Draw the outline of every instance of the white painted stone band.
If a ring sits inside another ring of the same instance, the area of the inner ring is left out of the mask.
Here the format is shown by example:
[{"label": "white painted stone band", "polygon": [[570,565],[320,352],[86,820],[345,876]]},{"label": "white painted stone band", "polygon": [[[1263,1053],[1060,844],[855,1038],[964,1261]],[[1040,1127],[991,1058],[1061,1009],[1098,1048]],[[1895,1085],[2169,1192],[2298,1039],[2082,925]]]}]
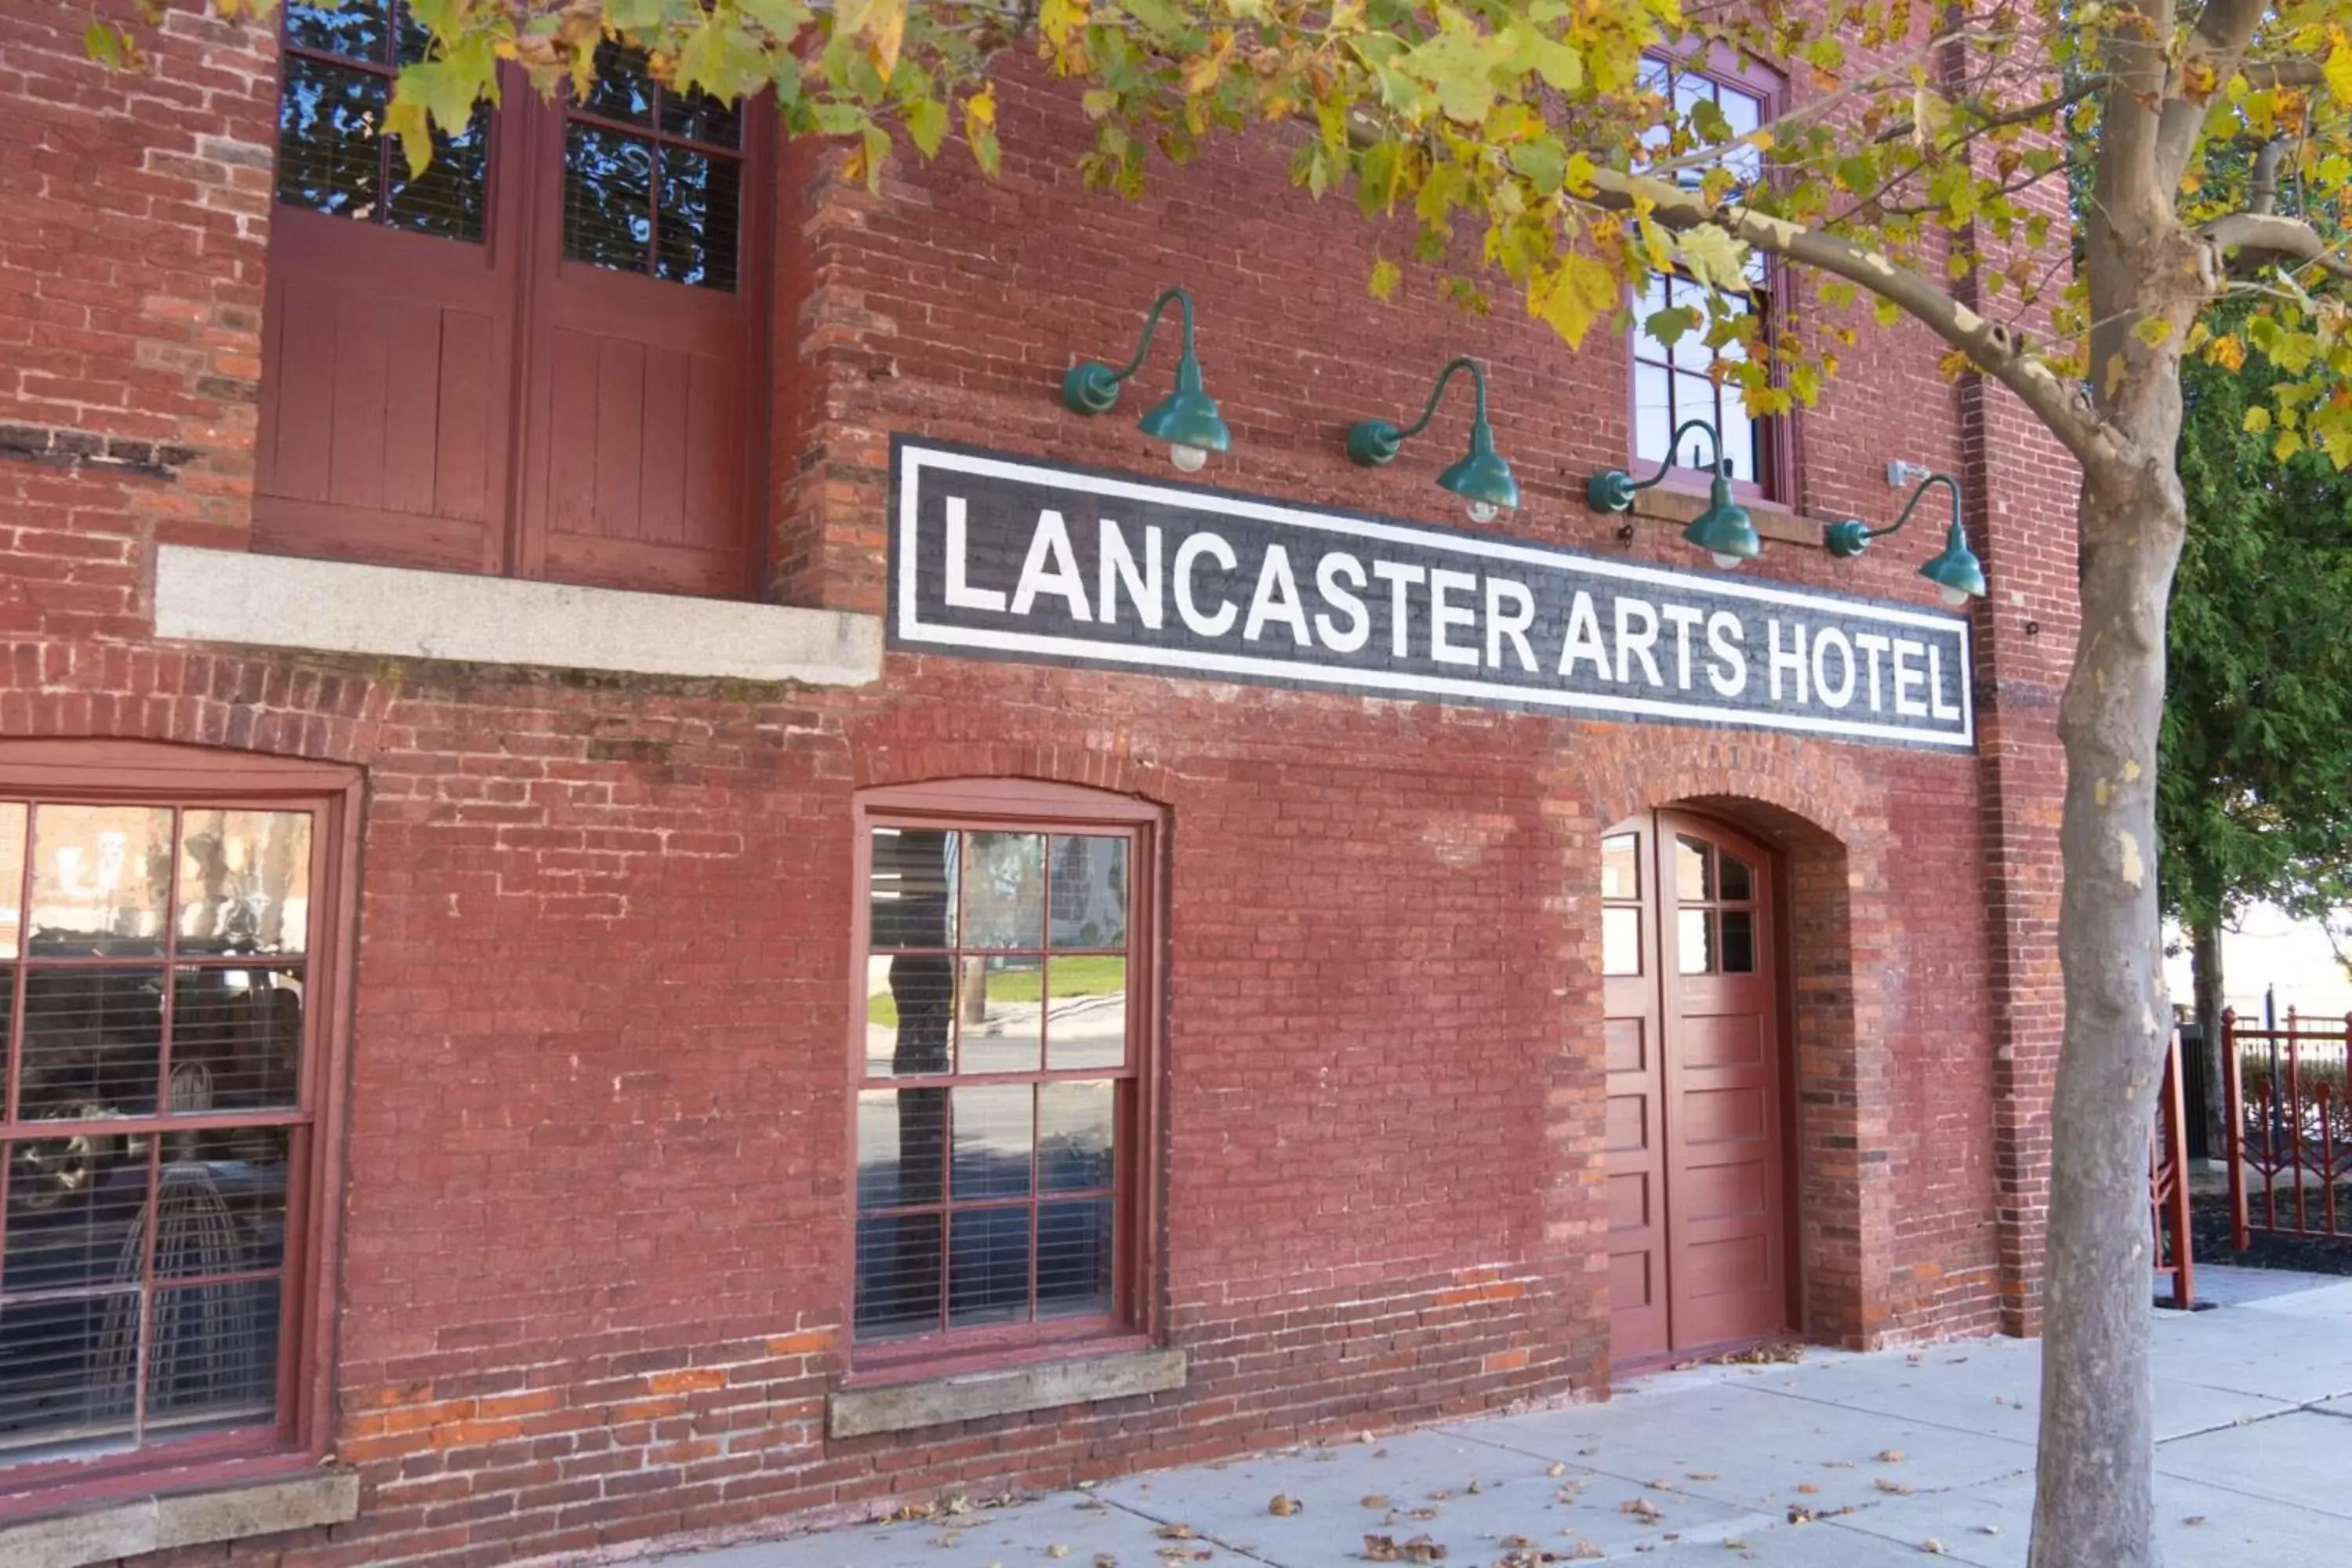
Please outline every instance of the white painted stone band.
[{"label": "white painted stone band", "polygon": [[821,685],[860,685],[880,679],[883,633],[878,616],[164,544],[156,552],[155,629],[157,637],[383,656]]},{"label": "white painted stone band", "polygon": [[1187,1353],[1180,1348],[1164,1348],[1076,1358],[904,1384],[836,1392],[829,1399],[828,1435],[837,1439],[887,1432],[914,1430],[951,1422],[1137,1396],[1182,1388],[1187,1375]]},{"label": "white painted stone band", "polygon": [[152,1494],[46,1518],[0,1526],[0,1568],[78,1568],[173,1548],[236,1541],[354,1520],[358,1514],[359,1481],[354,1472],[336,1470],[268,1482],[229,1485],[178,1494]]}]

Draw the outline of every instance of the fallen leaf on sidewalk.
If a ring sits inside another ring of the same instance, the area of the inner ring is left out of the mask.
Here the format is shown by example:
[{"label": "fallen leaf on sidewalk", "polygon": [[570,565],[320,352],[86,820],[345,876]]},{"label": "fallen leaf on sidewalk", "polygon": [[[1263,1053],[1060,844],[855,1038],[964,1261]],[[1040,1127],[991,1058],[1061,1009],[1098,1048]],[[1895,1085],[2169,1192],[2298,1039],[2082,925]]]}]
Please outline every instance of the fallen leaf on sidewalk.
[{"label": "fallen leaf on sidewalk", "polygon": [[1946,1549],[1940,1540],[1930,1538],[1920,1544],[1919,1551],[1924,1553],[1937,1555],[1946,1555]]},{"label": "fallen leaf on sidewalk", "polygon": [[2204,1525],[2207,1521],[2206,1517],[2200,1515],[2185,1516],[2182,1521],[2183,1525],[2192,1527]]},{"label": "fallen leaf on sidewalk", "polygon": [[1052,1559],[1061,1559],[1068,1556],[1070,1549],[1066,1543],[1051,1543],[1045,1549],[1045,1555]]},{"label": "fallen leaf on sidewalk", "polygon": [[1910,1488],[1906,1484],[1885,1478],[1877,1478],[1874,1483],[1879,1491],[1893,1495],[1909,1495]]},{"label": "fallen leaf on sidewalk", "polygon": [[1155,1536],[1170,1540],[1183,1540],[1192,1539],[1198,1533],[1188,1523],[1171,1522],[1158,1527],[1154,1531]]},{"label": "fallen leaf on sidewalk", "polygon": [[1363,1537],[1365,1559],[1375,1562],[1399,1562],[1415,1563],[1432,1563],[1444,1561],[1448,1553],[1446,1547],[1425,1535],[1415,1536],[1401,1543],[1387,1534],[1368,1534]]},{"label": "fallen leaf on sidewalk", "polygon": [[1384,1510],[1390,1507],[1390,1499],[1384,1494],[1368,1494],[1360,1500],[1360,1506],[1371,1510]]},{"label": "fallen leaf on sidewalk", "polygon": [[1563,1462],[1555,1462],[1547,1468],[1545,1474],[1549,1477],[1557,1478],[1565,1473],[1567,1467]]},{"label": "fallen leaf on sidewalk", "polygon": [[1654,1522],[1662,1517],[1661,1510],[1646,1499],[1638,1497],[1621,1503],[1621,1512],[1642,1519],[1646,1522]]},{"label": "fallen leaf on sidewalk", "polygon": [[1286,1494],[1277,1494],[1270,1501],[1267,1511],[1273,1516],[1288,1517],[1298,1514],[1301,1510],[1301,1504],[1295,1499]]},{"label": "fallen leaf on sidewalk", "polygon": [[1696,1481],[1705,1482],[1714,1481],[1718,1479],[1717,1472],[1709,1471],[1693,1471],[1688,1473],[1687,1479]]},{"label": "fallen leaf on sidewalk", "polygon": [[1879,1453],[1876,1457],[1876,1462],[1891,1464],[1903,1462],[1906,1458],[1906,1453],[1901,1449],[1890,1448]]}]

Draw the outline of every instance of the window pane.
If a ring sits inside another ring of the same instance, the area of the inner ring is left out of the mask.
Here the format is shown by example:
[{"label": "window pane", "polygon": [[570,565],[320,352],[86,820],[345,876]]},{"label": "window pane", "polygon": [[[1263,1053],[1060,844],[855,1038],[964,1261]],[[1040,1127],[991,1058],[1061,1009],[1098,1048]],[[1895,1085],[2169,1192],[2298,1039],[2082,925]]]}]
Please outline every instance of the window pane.
[{"label": "window pane", "polygon": [[1754,914],[1748,910],[1727,910],[1720,915],[1721,952],[1721,971],[1726,973],[1752,973],[1755,970]]},{"label": "window pane", "polygon": [[213,1130],[166,1134],[155,1204],[154,1275],[160,1279],[188,1279],[278,1268],[284,1263],[288,1176],[292,1134],[289,1127]]},{"label": "window pane", "polygon": [[953,1148],[950,1197],[957,1202],[1028,1195],[1030,1192],[1034,1147],[1034,1090],[1029,1084],[960,1087],[952,1090]]},{"label": "window pane", "polygon": [[1607,976],[1637,975],[1643,973],[1641,910],[1635,908],[1605,908],[1602,913],[1602,973]]},{"label": "window pane", "polygon": [[178,951],[186,954],[241,952],[299,953],[306,950],[311,822],[309,814],[191,809],[182,816],[177,924]]},{"label": "window pane", "polygon": [[962,1016],[960,1022],[958,1070],[962,1073],[1034,1072],[1040,1068],[1044,1026],[1043,962],[1034,957],[997,959],[970,953],[958,960],[962,971]]},{"label": "window pane", "polygon": [[381,195],[378,130],[388,100],[389,79],[380,75],[289,54],[282,59],[283,83],[279,107],[277,200],[291,205],[360,218],[375,217]]},{"label": "window pane", "polygon": [[17,957],[21,926],[21,903],[27,816],[26,805],[0,803],[0,959]]},{"label": "window pane", "polygon": [[33,813],[33,874],[30,952],[35,956],[160,953],[170,884],[172,814],[167,808],[41,805]]},{"label": "window pane", "polygon": [[646,55],[609,39],[599,45],[594,60],[595,79],[583,101],[583,109],[604,118],[650,126],[656,89],[647,68]]},{"label": "window pane", "polygon": [[1053,957],[1047,970],[1052,997],[1046,1015],[1047,1067],[1052,1070],[1120,1067],[1126,1064],[1128,1037],[1127,959],[1108,956]]},{"label": "window pane", "polygon": [[1044,836],[979,831],[967,837],[964,905],[964,946],[987,949],[1038,949],[1044,945]]},{"label": "window pane", "polygon": [[1601,895],[1604,899],[1616,900],[1638,899],[1642,894],[1638,851],[1639,836],[1628,834],[1605,837],[1602,842]]},{"label": "window pane", "polygon": [[201,969],[181,967],[174,975],[170,1110],[183,1112],[293,1107],[299,1101],[298,1079],[302,1035],[303,980],[300,968]]},{"label": "window pane", "polygon": [[941,1199],[946,1146],[948,1089],[941,1089],[866,1090],[856,1096],[857,1204],[861,1209],[892,1208],[937,1203]]},{"label": "window pane", "polygon": [[946,954],[903,953],[894,956],[869,957],[865,1034],[866,1070],[869,1077],[902,1077],[947,1073],[950,1068],[950,1043],[955,1019],[957,959]]},{"label": "window pane", "polygon": [[1033,957],[996,958],[969,953],[957,960],[961,971],[963,1005],[960,1022],[958,1070],[963,1074],[1037,1071],[1042,1059],[1044,972],[1043,960]]},{"label": "window pane", "polygon": [[[132,1152],[128,1140],[92,1130],[71,1136],[23,1141],[10,1144],[5,1268],[0,1270],[0,1287],[10,1293],[140,1283],[148,1172],[144,1150]],[[0,1310],[1,1323],[16,1309]]]},{"label": "window pane", "polygon": [[1126,946],[1129,875],[1127,840],[1120,837],[1056,836],[1051,840],[1050,943],[1055,948],[1120,949]]},{"label": "window pane", "polygon": [[1670,372],[1644,363],[1634,365],[1635,410],[1634,415],[1635,456],[1645,462],[1655,462],[1668,457],[1675,422]]},{"label": "window pane", "polygon": [[869,896],[871,946],[877,950],[951,947],[956,942],[956,899],[961,837],[957,832],[877,827],[873,834]]},{"label": "window pane", "polygon": [[934,1214],[860,1218],[857,1227],[855,1321],[859,1339],[880,1339],[936,1331],[940,1326],[940,1289],[944,1215]]},{"label": "window pane", "polygon": [[295,45],[382,64],[388,30],[385,17],[390,0],[343,0],[340,5],[330,6],[314,0],[288,0],[286,10],[287,38]]},{"label": "window pane", "polygon": [[7,1302],[0,1314],[0,1451],[22,1459],[43,1448],[82,1456],[128,1447],[134,1408],[135,1331],[140,1297],[134,1289],[116,1293],[64,1300]]},{"label": "window pane", "polygon": [[1683,975],[1693,975],[1715,973],[1717,969],[1712,942],[1713,916],[1711,911],[1702,909],[1687,909],[1677,911],[1677,970]]},{"label": "window pane", "polygon": [[1756,425],[1747,413],[1739,391],[1727,386],[1720,399],[1720,425],[1724,456],[1731,465],[1731,477],[1743,481],[1757,482],[1759,470]]},{"label": "window pane", "polygon": [[1051,1082],[1039,1088],[1038,1123],[1038,1166],[1040,1189],[1046,1192],[1105,1189],[1112,1186],[1115,1093],[1112,1081]]},{"label": "window pane", "polygon": [[149,1423],[184,1430],[189,1426],[238,1425],[274,1418],[279,1321],[279,1284],[276,1279],[158,1289],[152,1301],[147,1382]]},{"label": "window pane", "polygon": [[734,290],[737,278],[740,171],[735,161],[675,146],[658,148],[660,197],[656,251],[656,273],[666,279],[727,291]]},{"label": "window pane", "polygon": [[[1673,377],[1677,421],[1702,419],[1715,424],[1717,417],[1716,389],[1709,376],[1677,372]],[[1695,431],[1685,437],[1675,458],[1678,466],[1706,473],[1711,442],[1706,433]]]},{"label": "window pane", "polygon": [[652,146],[646,141],[574,121],[567,127],[564,226],[564,253],[568,258],[621,270],[645,274],[650,268]]},{"label": "window pane", "polygon": [[1042,1205],[1038,1210],[1037,1280],[1037,1315],[1042,1318],[1108,1313],[1112,1303],[1113,1218],[1111,1200],[1104,1199]]},{"label": "window pane", "polygon": [[957,1211],[950,1215],[950,1327],[954,1328],[1021,1321],[1029,1318],[1031,1211],[1025,1207]]},{"label": "window pane", "polygon": [[36,971],[26,978],[18,1110],[22,1120],[75,1120],[152,1113],[156,1108],[163,1024],[163,972],[157,969],[110,968]]},{"label": "window pane", "polygon": [[467,128],[454,135],[433,130],[434,157],[423,175],[411,178],[405,158],[396,152],[389,161],[388,224],[403,230],[467,242],[478,242],[483,237],[487,199],[487,166],[489,140],[489,108],[478,103]]},{"label": "window pane", "polygon": [[738,146],[739,119],[735,106],[698,91],[684,92],[666,89],[661,95],[660,125],[664,132],[714,145],[728,147]]},{"label": "window pane", "polygon": [[1715,898],[1708,847],[1701,840],[1678,836],[1675,847],[1676,897],[1683,901],[1706,901]]},{"label": "window pane", "polygon": [[1747,901],[1754,897],[1752,870],[1747,863],[1727,853],[1717,854],[1717,866],[1719,879],[1719,897],[1726,901]]}]

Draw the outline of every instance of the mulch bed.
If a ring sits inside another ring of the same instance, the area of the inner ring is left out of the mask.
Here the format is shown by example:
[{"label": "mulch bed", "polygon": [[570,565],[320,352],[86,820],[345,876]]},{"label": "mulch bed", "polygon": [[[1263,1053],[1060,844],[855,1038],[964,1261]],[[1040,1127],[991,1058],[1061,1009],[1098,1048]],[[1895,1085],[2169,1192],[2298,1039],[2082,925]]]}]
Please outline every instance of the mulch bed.
[{"label": "mulch bed", "polygon": [[[2225,1193],[2193,1197],[2191,1207],[2192,1254],[2198,1262],[2346,1276],[2352,1276],[2352,1237],[2334,1237],[2252,1231],[2248,1251],[2235,1254],[2231,1247],[2230,1205]],[[2339,1222],[2352,1226],[2352,1203],[2339,1188],[2338,1202]],[[2282,1193],[2279,1215],[2282,1223],[2292,1223],[2292,1193]],[[2310,1211],[2315,1223],[2319,1215],[2315,1202]]]}]

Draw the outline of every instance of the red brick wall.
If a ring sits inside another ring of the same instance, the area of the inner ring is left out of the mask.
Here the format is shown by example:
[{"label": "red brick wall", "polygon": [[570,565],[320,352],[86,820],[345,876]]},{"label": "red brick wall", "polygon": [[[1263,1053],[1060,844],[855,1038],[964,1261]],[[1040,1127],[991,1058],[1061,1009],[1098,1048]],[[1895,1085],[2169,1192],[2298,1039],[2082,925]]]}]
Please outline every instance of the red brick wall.
[{"label": "red brick wall", "polygon": [[[42,0],[0,18],[0,424],[41,433],[0,442],[0,733],[142,737],[354,761],[369,773],[337,1373],[340,1456],[363,1477],[359,1523],[266,1543],[290,1563],[482,1562],[849,1514],[945,1489],[1029,1485],[1606,1387],[1596,840],[1623,815],[1694,800],[1780,844],[1792,869],[1804,1294],[1814,1338],[1876,1343],[2029,1321],[2035,1077],[1995,1054],[2042,1028],[2042,842],[2017,828],[2055,809],[2037,702],[2065,594],[2042,523],[2064,473],[1998,399],[1945,382],[1923,332],[1872,332],[1801,430],[1805,509],[1885,517],[1888,458],[1967,470],[1999,596],[1979,616],[1979,759],[1665,725],[1622,724],[895,654],[878,687],[848,692],[151,646],[145,583],[157,536],[236,538],[249,470],[270,98],[267,42],[177,19],[145,77],[109,79],[79,58],[80,7]],[[1202,357],[1236,437],[1217,483],[1459,525],[1433,476],[1463,440],[1458,407],[1382,474],[1345,462],[1345,423],[1412,406],[1454,352],[1489,362],[1496,435],[1528,495],[1510,533],[1689,565],[1669,526],[1642,521],[1630,545],[1580,503],[1584,475],[1626,456],[1624,357],[1609,342],[1572,355],[1507,302],[1478,320],[1433,302],[1426,272],[1384,306],[1362,288],[1371,258],[1405,241],[1288,189],[1278,149],[1222,147],[1135,205],[1082,194],[1066,155],[1082,130],[1069,104],[1019,79],[1004,88],[1005,178],[982,186],[954,164],[901,171],[879,199],[832,184],[806,149],[784,161],[771,574],[780,598],[877,609],[887,436],[901,431],[1155,473],[1164,462],[1130,424],[1172,363],[1162,349],[1118,418],[1078,420],[1053,395],[1073,358],[1122,354],[1153,290],[1181,280],[1199,296]],[[1181,1394],[839,1444],[820,1436],[845,1347],[851,791],[861,785],[974,773],[1066,780],[1147,795],[1170,809],[1165,1321],[1193,1363]],[[1776,544],[1759,569],[1770,577],[1920,601],[1930,539],[1904,536],[1853,564]]]}]

